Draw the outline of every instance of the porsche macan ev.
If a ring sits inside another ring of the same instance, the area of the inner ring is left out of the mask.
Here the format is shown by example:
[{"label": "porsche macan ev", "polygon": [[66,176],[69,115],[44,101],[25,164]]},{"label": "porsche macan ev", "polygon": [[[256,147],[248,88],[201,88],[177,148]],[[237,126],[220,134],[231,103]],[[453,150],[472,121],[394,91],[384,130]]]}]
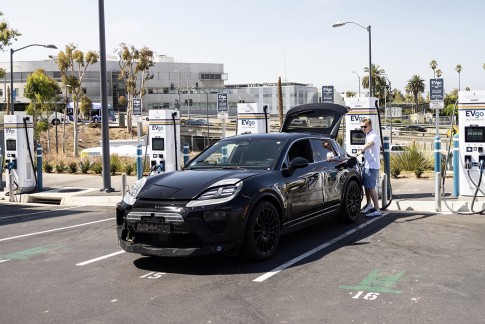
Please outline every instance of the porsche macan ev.
[{"label": "porsche macan ev", "polygon": [[153,256],[191,256],[238,251],[249,259],[262,260],[269,258],[275,253],[282,234],[316,223],[326,217],[335,217],[342,222],[354,222],[359,215],[362,198],[362,182],[359,164],[341,148],[335,140],[342,118],[347,111],[346,107],[334,104],[325,103],[299,106],[289,110],[280,132],[260,134],[245,134],[222,139],[202,152],[187,163],[183,170],[145,177],[137,181],[116,208],[117,232],[120,245],[125,251]]}]

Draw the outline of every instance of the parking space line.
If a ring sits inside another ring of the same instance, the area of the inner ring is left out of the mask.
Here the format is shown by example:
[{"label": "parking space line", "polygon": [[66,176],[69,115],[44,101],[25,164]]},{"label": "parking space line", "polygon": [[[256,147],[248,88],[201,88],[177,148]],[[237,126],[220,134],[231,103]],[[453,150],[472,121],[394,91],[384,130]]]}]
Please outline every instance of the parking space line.
[{"label": "parking space line", "polygon": [[389,213],[383,213],[381,217],[375,217],[364,223],[325,243],[283,264],[264,274],[253,280],[255,282],[262,282],[271,277],[275,275],[281,271],[306,258],[321,250],[326,248],[335,243],[356,232],[361,229],[369,225],[375,221],[387,215]]},{"label": "parking space line", "polygon": [[107,221],[111,221],[115,219],[114,216],[113,218],[105,219],[91,222],[85,223],[69,226],[58,228],[48,230],[44,231],[36,232],[22,235],[11,237],[0,239],[0,242],[26,237],[36,235],[42,234],[69,229],[85,226],[102,222]]},{"label": "parking space line", "polygon": [[76,266],[82,266],[99,261],[105,259],[109,258],[110,257],[115,256],[119,254],[121,254],[125,252],[126,251],[122,250],[117,252],[116,252],[103,256],[93,259],[82,262],[76,264]]}]

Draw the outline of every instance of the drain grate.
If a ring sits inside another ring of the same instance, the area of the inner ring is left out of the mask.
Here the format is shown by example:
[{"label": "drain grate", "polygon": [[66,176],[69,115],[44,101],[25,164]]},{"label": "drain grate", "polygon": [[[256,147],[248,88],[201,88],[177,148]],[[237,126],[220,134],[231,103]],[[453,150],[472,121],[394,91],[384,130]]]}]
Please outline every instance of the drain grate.
[{"label": "drain grate", "polygon": [[71,188],[69,189],[65,189],[57,191],[60,193],[69,193],[78,192],[85,191],[85,189],[79,188]]},{"label": "drain grate", "polygon": [[62,198],[56,197],[40,197],[30,196],[28,202],[31,203],[44,204],[57,205],[61,205]]}]

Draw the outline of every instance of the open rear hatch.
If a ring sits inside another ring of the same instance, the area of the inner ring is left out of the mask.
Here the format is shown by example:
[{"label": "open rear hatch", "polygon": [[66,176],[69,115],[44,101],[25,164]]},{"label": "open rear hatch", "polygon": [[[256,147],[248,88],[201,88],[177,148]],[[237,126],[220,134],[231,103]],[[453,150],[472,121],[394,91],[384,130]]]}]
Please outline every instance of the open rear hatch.
[{"label": "open rear hatch", "polygon": [[314,134],[325,135],[335,139],[338,133],[340,125],[342,119],[348,111],[347,107],[341,105],[330,103],[314,103],[297,106],[291,109],[287,112],[281,131],[286,132],[310,133]]}]

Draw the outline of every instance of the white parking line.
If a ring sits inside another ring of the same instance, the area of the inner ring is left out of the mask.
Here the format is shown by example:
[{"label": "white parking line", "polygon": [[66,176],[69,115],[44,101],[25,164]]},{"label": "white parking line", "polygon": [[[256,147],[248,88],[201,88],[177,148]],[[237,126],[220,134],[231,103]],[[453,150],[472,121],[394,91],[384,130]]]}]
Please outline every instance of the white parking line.
[{"label": "white parking line", "polygon": [[381,217],[377,217],[373,218],[366,222],[327,242],[299,256],[287,262],[264,274],[253,280],[255,282],[262,282],[294,264],[331,245],[337,242],[350,235],[372,223],[388,214],[384,212]]},{"label": "white parking line", "polygon": [[0,239],[0,242],[20,238],[36,235],[42,234],[69,229],[75,228],[78,227],[85,226],[89,225],[106,221],[111,221],[115,219],[114,216],[113,218],[105,219],[91,222],[74,225],[65,227],[57,228],[49,230],[38,232],[31,233],[17,236]]},{"label": "white parking line", "polygon": [[110,257],[115,256],[117,255],[126,252],[123,250],[116,252],[103,256],[93,259],[78,263],[76,266],[82,266],[99,261],[105,259],[109,258]]}]

